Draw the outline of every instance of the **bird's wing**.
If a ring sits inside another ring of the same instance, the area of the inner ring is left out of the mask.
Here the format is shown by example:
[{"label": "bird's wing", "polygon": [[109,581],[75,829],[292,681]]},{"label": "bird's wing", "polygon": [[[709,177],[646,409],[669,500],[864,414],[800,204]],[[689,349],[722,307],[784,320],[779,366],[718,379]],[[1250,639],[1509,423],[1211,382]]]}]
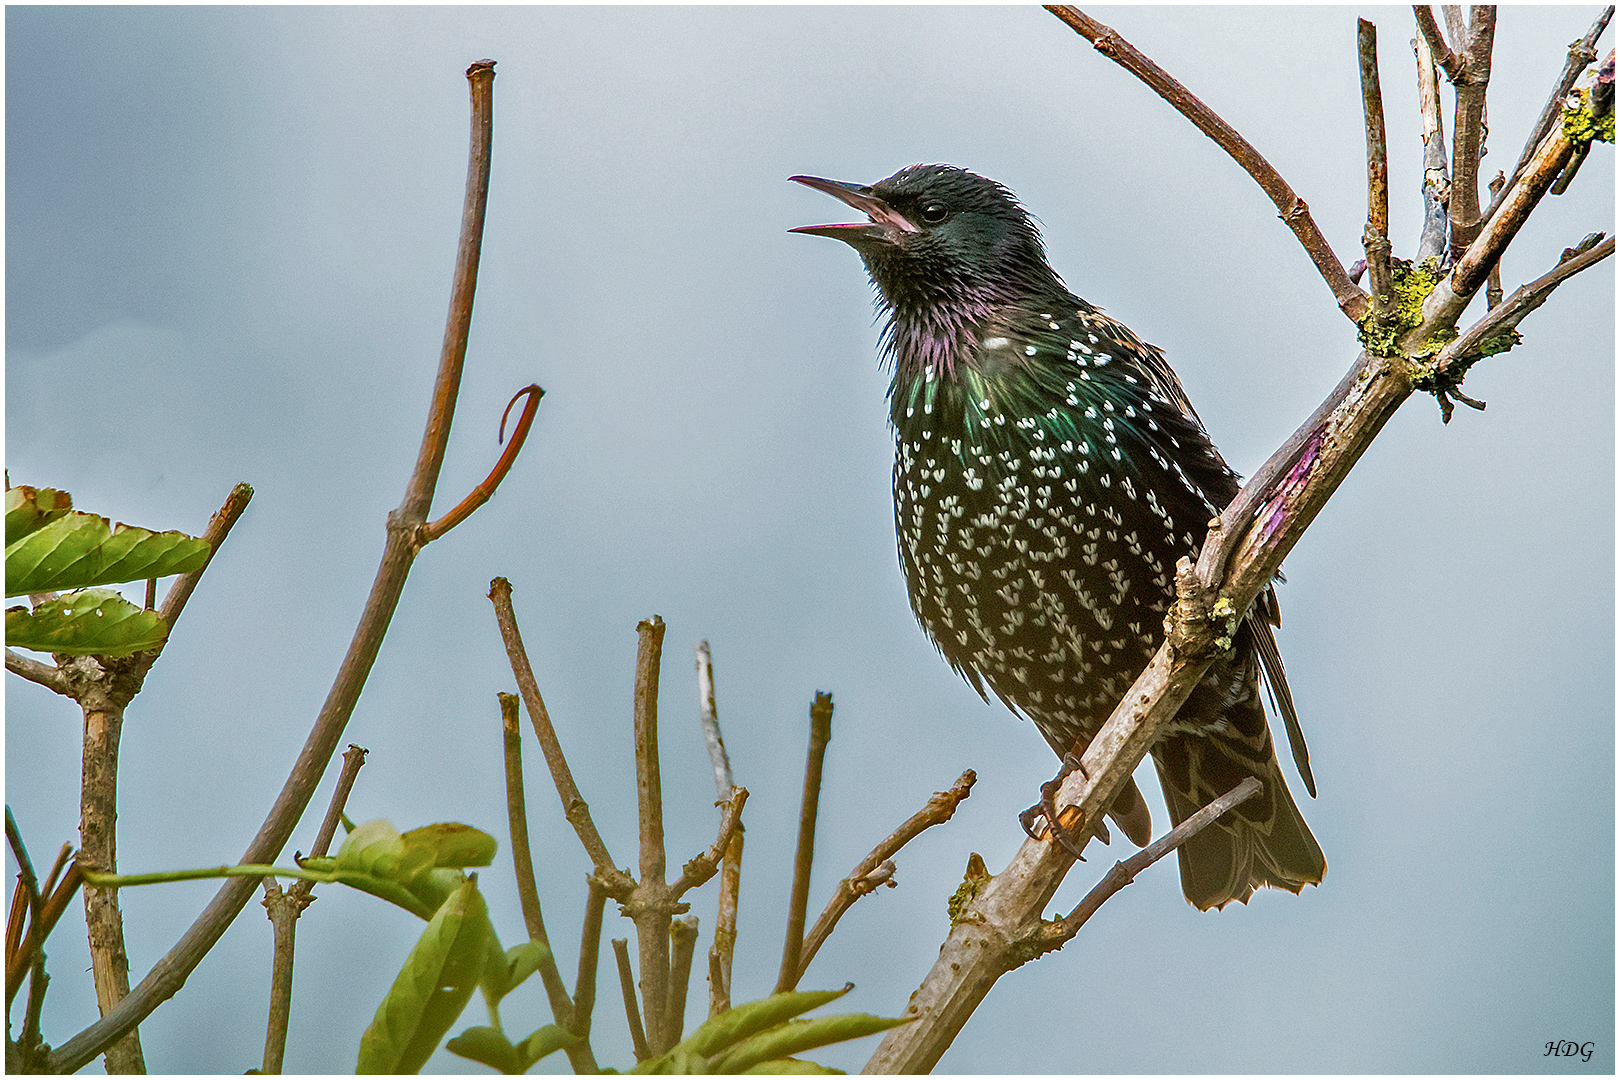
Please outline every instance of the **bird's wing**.
[{"label": "bird's wing", "polygon": [[1308,750],[1288,684],[1273,630],[1273,625],[1280,625],[1280,609],[1273,589],[1268,588],[1260,597],[1247,618],[1261,661],[1265,684],[1274,709],[1282,717],[1298,772],[1313,799],[1317,794],[1309,760]]}]

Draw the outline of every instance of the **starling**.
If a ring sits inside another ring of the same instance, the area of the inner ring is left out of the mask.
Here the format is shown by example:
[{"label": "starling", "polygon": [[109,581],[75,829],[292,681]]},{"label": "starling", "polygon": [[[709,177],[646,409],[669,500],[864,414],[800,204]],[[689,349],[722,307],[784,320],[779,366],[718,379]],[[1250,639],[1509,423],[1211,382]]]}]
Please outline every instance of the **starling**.
[{"label": "starling", "polygon": [[[842,239],[861,255],[887,319],[880,345],[893,370],[889,396],[896,447],[894,497],[899,553],[914,614],[946,659],[988,701],[987,688],[1016,713],[1028,715],[1057,754],[1073,764],[1161,643],[1178,558],[1197,554],[1208,524],[1240,489],[1160,350],[1070,291],[1048,263],[1037,227],[1008,190],[992,180],[946,165],[916,165],[868,187],[800,175],[791,179],[836,197],[868,217],[864,222],[803,227],[792,231]],[[1262,675],[1285,722],[1305,786],[1316,793],[1272,629],[1278,622],[1277,598],[1267,589],[1151,751],[1173,823],[1178,822],[1251,775],[1264,789],[1178,849],[1184,894],[1200,910],[1244,901],[1262,884],[1297,892],[1325,875],[1325,859],[1288,790],[1275,754],[1260,693]],[[1151,835],[1147,807],[1132,780],[1108,813],[1138,846]]]}]

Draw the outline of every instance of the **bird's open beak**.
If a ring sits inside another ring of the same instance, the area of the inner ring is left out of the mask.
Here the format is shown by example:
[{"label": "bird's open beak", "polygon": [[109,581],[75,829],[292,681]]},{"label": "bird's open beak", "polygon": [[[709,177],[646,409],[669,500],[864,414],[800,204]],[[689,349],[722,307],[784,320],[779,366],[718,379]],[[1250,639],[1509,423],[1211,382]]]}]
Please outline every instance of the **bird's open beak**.
[{"label": "bird's open beak", "polygon": [[832,237],[857,246],[864,241],[898,242],[896,233],[917,232],[919,228],[881,199],[871,194],[871,187],[814,177],[799,175],[789,179],[833,196],[868,216],[868,222],[805,226],[789,230],[793,232]]}]

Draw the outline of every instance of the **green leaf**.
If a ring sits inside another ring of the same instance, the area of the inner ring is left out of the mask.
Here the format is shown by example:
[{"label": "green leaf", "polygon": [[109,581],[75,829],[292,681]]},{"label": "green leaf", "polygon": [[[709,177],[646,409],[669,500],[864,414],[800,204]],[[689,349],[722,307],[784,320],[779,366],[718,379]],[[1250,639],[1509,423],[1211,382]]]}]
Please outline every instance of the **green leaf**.
[{"label": "green leaf", "polygon": [[488,1066],[504,1074],[519,1074],[525,1071],[518,1051],[498,1028],[486,1026],[476,1026],[467,1029],[445,1044],[447,1050],[453,1053]]},{"label": "green leaf", "polygon": [[38,489],[23,485],[6,490],[5,496],[5,541],[8,546],[51,521],[68,513],[72,507],[71,497],[68,493],[48,488]]},{"label": "green leaf", "polygon": [[827,1067],[811,1061],[795,1058],[788,1058],[759,1063],[744,1070],[743,1074],[774,1075],[803,1074],[843,1074],[843,1070]]},{"label": "green leaf", "polygon": [[422,857],[418,852],[425,852],[428,858],[426,866],[459,868],[489,866],[497,850],[497,841],[489,834],[467,825],[456,823],[439,823],[411,830],[401,837],[406,849],[408,862],[416,862]]},{"label": "green leaf", "polygon": [[448,896],[461,886],[466,877],[456,866],[489,864],[493,857],[496,842],[488,834],[464,825],[452,823],[431,825],[400,835],[388,821],[379,819],[359,825],[348,834],[336,857],[305,860],[308,868],[336,874],[338,881],[399,905],[425,919],[430,918]]},{"label": "green leaf", "polygon": [[168,627],[157,613],[133,605],[112,589],[83,589],[46,602],[31,611],[22,606],[7,608],[5,614],[6,644],[46,652],[80,655],[126,656],[135,652],[157,648],[167,639]]},{"label": "green leaf", "polygon": [[206,541],[173,531],[156,533],[124,524],[111,525],[107,518],[75,511],[65,514],[6,545],[6,596],[73,589],[185,573],[201,568],[207,561],[211,547]]},{"label": "green leaf", "polygon": [[503,973],[503,980],[496,998],[504,997],[534,973],[551,955],[547,945],[537,940],[531,940],[508,949],[501,958]]},{"label": "green leaf", "polygon": [[683,1041],[700,1054],[712,1056],[743,1039],[841,997],[854,987],[848,983],[842,990],[813,992],[797,991],[774,994],[769,997],[735,1007],[707,1021]]},{"label": "green leaf", "polygon": [[570,1047],[578,1041],[577,1037],[557,1025],[553,1024],[541,1028],[530,1034],[518,1047],[519,1057],[525,1071],[539,1060],[556,1051]]},{"label": "green leaf", "polygon": [[907,1021],[860,1014],[843,1014],[834,1016],[811,1019],[795,1019],[748,1038],[726,1053],[711,1062],[713,1072],[721,1073],[738,1073],[763,1062],[786,1058],[797,1053],[838,1042],[862,1037],[889,1029]]},{"label": "green leaf", "polygon": [[420,1071],[469,1000],[485,965],[489,927],[486,907],[473,877],[449,897],[429,922],[360,1041],[357,1073],[415,1073]]}]

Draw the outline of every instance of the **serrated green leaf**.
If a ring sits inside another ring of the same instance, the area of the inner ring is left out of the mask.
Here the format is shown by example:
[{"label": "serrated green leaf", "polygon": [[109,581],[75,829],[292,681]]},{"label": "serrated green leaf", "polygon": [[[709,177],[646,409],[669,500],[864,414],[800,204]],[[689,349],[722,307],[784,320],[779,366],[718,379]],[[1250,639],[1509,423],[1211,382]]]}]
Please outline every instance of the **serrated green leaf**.
[{"label": "serrated green leaf", "polygon": [[489,928],[487,910],[473,878],[452,894],[432,917],[362,1038],[359,1049],[357,1073],[418,1073],[467,1004],[485,966]]},{"label": "serrated green leaf", "polygon": [[522,1041],[517,1048],[523,1071],[553,1052],[570,1047],[578,1041],[577,1037],[559,1026],[552,1024],[538,1029]]},{"label": "serrated green leaf", "polygon": [[7,608],[5,614],[6,644],[46,652],[80,655],[126,656],[135,652],[157,648],[167,639],[168,627],[157,613],[135,606],[111,589],[82,589],[46,602],[31,611],[23,606]]},{"label": "serrated green leaf", "polygon": [[73,589],[170,575],[194,571],[206,563],[211,548],[207,542],[175,531],[155,532],[122,524],[113,525],[104,517],[74,511],[66,514],[6,545],[6,596]]},{"label": "serrated green leaf", "polygon": [[795,1058],[786,1058],[777,1060],[762,1062],[743,1070],[743,1074],[770,1075],[788,1075],[817,1074],[842,1075],[845,1071],[821,1065],[812,1061]]},{"label": "serrated green leaf", "polygon": [[48,488],[37,488],[21,485],[5,491],[5,542],[8,546],[51,521],[64,515],[72,509],[72,500],[68,493]]},{"label": "serrated green leaf", "polygon": [[763,1062],[787,1058],[797,1053],[838,1042],[862,1037],[886,1030],[907,1021],[860,1014],[844,1014],[812,1019],[794,1019],[745,1039],[727,1052],[711,1061],[712,1071],[719,1073],[738,1073]]},{"label": "serrated green leaf", "polygon": [[486,1026],[476,1026],[467,1029],[445,1044],[445,1048],[453,1053],[488,1066],[504,1074],[519,1074],[525,1071],[518,1051],[498,1028]]},{"label": "serrated green leaf", "polygon": [[401,836],[407,851],[406,859],[413,864],[421,859],[425,851],[428,860],[424,866],[459,868],[488,866],[492,862],[498,846],[494,836],[472,827],[457,823],[439,823],[411,830]]},{"label": "serrated green leaf", "polygon": [[682,1042],[698,1053],[711,1057],[749,1036],[775,1026],[789,1019],[840,998],[852,988],[852,983],[840,990],[830,991],[795,991],[775,994],[763,999],[737,1006],[707,1021]]}]

